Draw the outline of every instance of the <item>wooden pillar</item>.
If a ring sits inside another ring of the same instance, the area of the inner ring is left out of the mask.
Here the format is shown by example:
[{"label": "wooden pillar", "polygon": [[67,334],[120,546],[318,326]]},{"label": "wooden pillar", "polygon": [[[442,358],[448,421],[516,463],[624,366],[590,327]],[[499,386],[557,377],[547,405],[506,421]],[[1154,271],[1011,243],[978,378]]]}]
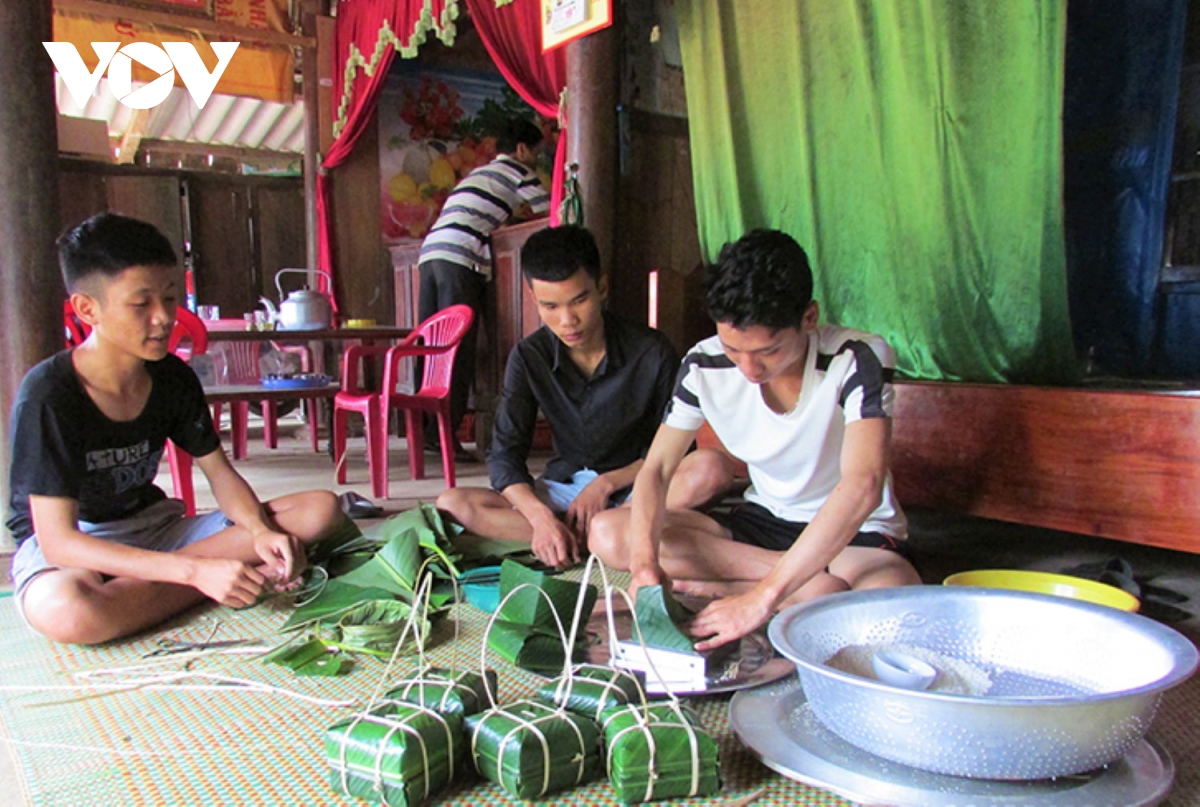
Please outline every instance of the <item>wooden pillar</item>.
[{"label": "wooden pillar", "polygon": [[[8,470],[10,462],[9,416],[21,379],[30,367],[63,347],[62,302],[65,296],[57,266],[54,244],[60,227],[56,111],[52,62],[41,43],[52,39],[51,0],[0,3],[0,36],[9,69],[0,85],[0,322],[5,324],[0,330],[0,504],[6,511],[9,499]],[[0,538],[0,551],[12,550],[12,538],[4,531]]]},{"label": "wooden pillar", "polygon": [[585,225],[596,238],[604,271],[608,273],[610,285],[621,283],[614,261],[616,253],[614,228],[618,154],[617,127],[617,107],[619,83],[619,42],[615,25],[567,44],[568,108],[568,164],[574,162],[579,164],[579,182]]},{"label": "wooden pillar", "polygon": [[[306,241],[306,266],[311,269],[319,267],[319,243],[317,209],[317,178],[324,150],[321,145],[321,126],[320,79],[330,71],[327,65],[323,71],[318,61],[319,47],[303,48],[301,64],[305,136],[304,171]],[[318,18],[328,12],[328,0],[301,0],[302,35],[310,37],[318,37]]]}]

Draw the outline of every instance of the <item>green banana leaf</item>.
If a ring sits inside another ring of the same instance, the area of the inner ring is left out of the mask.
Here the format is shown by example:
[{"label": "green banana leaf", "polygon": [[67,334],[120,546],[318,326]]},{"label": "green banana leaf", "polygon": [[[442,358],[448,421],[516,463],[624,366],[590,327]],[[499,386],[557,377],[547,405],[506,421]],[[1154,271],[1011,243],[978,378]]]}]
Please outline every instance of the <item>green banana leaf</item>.
[{"label": "green banana leaf", "polygon": [[[559,628],[553,614],[557,612],[563,630],[569,632],[575,612],[581,584],[551,576],[507,559],[501,564],[500,585],[500,595],[502,600],[520,585],[528,584],[545,592],[553,604],[548,603],[544,597],[531,587],[518,591],[503,605],[499,616],[500,620],[531,626],[540,632],[558,634]],[[588,584],[583,604],[583,623],[590,616],[597,597],[596,586]]]},{"label": "green banana leaf", "polygon": [[415,531],[419,528],[428,527],[428,522],[419,507],[392,516],[385,520],[371,525],[362,531],[364,536],[382,545],[399,533],[411,530]]},{"label": "green banana leaf", "polygon": [[325,731],[325,755],[330,767],[330,784],[337,793],[400,807],[422,804],[452,781],[461,768],[465,745],[462,718],[455,714],[441,715],[407,704],[389,703],[368,713],[343,720]]},{"label": "green banana leaf", "polygon": [[261,661],[287,667],[297,675],[308,676],[334,676],[343,671],[345,658],[337,653],[335,648],[315,636],[300,644],[290,642],[284,644],[261,657]]},{"label": "green banana leaf", "polygon": [[419,704],[442,713],[453,713],[465,716],[476,714],[489,706],[488,689],[494,696],[497,691],[497,677],[494,670],[486,669],[486,690],[484,676],[474,672],[435,667],[422,670],[413,670],[384,696],[389,699]]},{"label": "green banana leaf", "polygon": [[396,533],[379,549],[371,560],[337,579],[344,583],[365,587],[372,586],[386,589],[395,595],[411,601],[415,591],[417,579],[423,559],[418,536],[415,530],[406,529]]},{"label": "green banana leaf", "polygon": [[712,794],[720,790],[718,746],[704,729],[699,717],[688,707],[678,703],[664,702],[651,705],[647,711],[639,704],[614,707],[603,713],[602,721],[610,781],[619,800],[629,803]]},{"label": "green banana leaf", "polygon": [[[351,651],[366,652],[382,656],[390,656],[399,641],[412,612],[412,606],[403,601],[389,599],[362,602],[340,616],[337,622],[337,629],[342,647]],[[420,619],[416,627],[422,641],[429,635],[430,621]],[[405,639],[405,644],[415,649],[417,638],[411,631]]]},{"label": "green banana leaf", "polygon": [[593,779],[601,770],[599,730],[596,722],[571,712],[561,711],[533,701],[520,701],[466,718],[466,727],[476,769],[482,776],[498,784],[516,799],[537,799],[555,791],[585,783]]},{"label": "green banana leaf", "polygon": [[[564,669],[565,661],[562,641],[556,631],[553,635],[540,632],[528,625],[497,620],[492,626],[488,638],[488,645],[490,649],[511,663],[523,669],[542,674],[554,674]],[[582,661],[586,653],[586,647],[582,641],[577,641],[572,656],[574,661]]]},{"label": "green banana leaf", "polygon": [[[687,654],[700,655],[694,648],[695,640],[681,628],[693,615],[660,585],[640,587],[637,592],[634,612],[644,640],[647,647],[659,648]],[[632,638],[636,643],[637,637],[636,630]]]},{"label": "green banana leaf", "polygon": [[315,565],[323,564],[331,558],[341,554],[354,552],[367,547],[372,543],[366,539],[358,526],[350,518],[345,518],[342,523],[330,534],[307,548],[307,559],[310,564]]},{"label": "green banana leaf", "polygon": [[628,671],[605,666],[585,664],[574,667],[570,683],[561,676],[550,681],[539,688],[536,694],[537,698],[552,706],[560,706],[594,720],[599,720],[602,713],[609,708],[640,701],[641,686],[635,674]]},{"label": "green banana leaf", "polygon": [[285,632],[321,621],[334,621],[344,613],[364,602],[379,600],[392,600],[393,596],[391,591],[376,587],[364,587],[348,584],[342,579],[336,579],[328,582],[320,594],[310,602],[295,609],[287,621],[281,626],[280,631]]},{"label": "green banana leaf", "polygon": [[491,538],[470,533],[463,533],[450,539],[455,551],[460,557],[462,565],[471,568],[484,565],[499,565],[504,558],[512,558],[528,565],[538,562],[527,541],[522,541]]}]

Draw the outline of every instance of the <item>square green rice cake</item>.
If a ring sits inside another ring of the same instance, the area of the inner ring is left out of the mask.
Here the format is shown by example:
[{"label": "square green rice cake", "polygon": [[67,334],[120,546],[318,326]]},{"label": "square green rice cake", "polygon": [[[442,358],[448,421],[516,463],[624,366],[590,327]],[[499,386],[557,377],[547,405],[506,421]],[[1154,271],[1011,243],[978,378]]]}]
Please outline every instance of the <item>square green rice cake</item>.
[{"label": "square green rice cake", "polygon": [[475,672],[434,667],[429,667],[422,670],[416,670],[395,684],[386,695],[387,699],[419,704],[443,714],[457,714],[464,717],[478,713],[491,704],[487,692],[497,693],[497,679],[495,671],[490,669],[485,671],[486,678]]},{"label": "square green rice cake", "polygon": [[325,753],[330,766],[330,783],[337,793],[384,803],[393,807],[407,807],[425,802],[454,778],[465,744],[462,717],[456,714],[442,714],[424,706],[390,701],[340,722],[326,730]]},{"label": "square green rice cake", "polygon": [[531,700],[524,700],[504,705],[468,718],[467,725],[475,767],[482,776],[498,784],[513,797],[520,799],[537,799],[553,792],[588,782],[598,774],[601,767],[599,726],[594,720]]},{"label": "square green rice cake", "polygon": [[541,686],[537,692],[537,698],[552,706],[562,706],[571,711],[599,722],[603,712],[612,707],[641,701],[641,686],[636,675],[630,671],[599,665],[584,664],[575,666],[570,677],[560,676]]},{"label": "square green rice cake", "polygon": [[666,701],[650,705],[648,709],[639,704],[614,707],[604,713],[602,720],[609,778],[618,799],[628,804],[663,799],[709,795],[720,790],[718,747],[693,710],[677,702]]}]

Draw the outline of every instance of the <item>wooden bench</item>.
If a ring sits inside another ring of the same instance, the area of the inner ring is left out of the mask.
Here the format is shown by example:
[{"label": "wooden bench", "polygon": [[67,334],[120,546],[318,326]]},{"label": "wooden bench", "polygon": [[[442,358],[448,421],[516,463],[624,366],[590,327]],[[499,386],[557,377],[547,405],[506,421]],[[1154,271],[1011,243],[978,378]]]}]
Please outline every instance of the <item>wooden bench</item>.
[{"label": "wooden bench", "polygon": [[950,383],[898,383],[891,467],[901,503],[1191,552],[1200,552],[1200,397],[1177,393]]},{"label": "wooden bench", "polygon": [[[904,504],[1190,552],[1200,552],[1200,395],[1170,393],[954,383],[897,382],[891,466],[900,503]],[[697,438],[701,447],[720,447],[708,428]]]}]

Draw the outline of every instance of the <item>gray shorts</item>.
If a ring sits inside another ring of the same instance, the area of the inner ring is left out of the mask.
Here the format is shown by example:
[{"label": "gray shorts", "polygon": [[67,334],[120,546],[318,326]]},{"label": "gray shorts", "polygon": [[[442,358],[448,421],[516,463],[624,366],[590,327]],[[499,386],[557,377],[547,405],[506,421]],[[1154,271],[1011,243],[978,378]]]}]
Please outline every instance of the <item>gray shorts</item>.
[{"label": "gray shorts", "polygon": [[[185,503],[176,499],[163,499],[129,518],[101,523],[79,522],[80,531],[128,546],[163,552],[172,552],[209,537],[233,524],[219,511],[192,517],[185,517]],[[60,568],[48,562],[42,552],[35,536],[30,536],[22,542],[13,558],[11,572],[14,589],[14,602],[23,619],[23,596],[30,583],[40,574]]]}]

